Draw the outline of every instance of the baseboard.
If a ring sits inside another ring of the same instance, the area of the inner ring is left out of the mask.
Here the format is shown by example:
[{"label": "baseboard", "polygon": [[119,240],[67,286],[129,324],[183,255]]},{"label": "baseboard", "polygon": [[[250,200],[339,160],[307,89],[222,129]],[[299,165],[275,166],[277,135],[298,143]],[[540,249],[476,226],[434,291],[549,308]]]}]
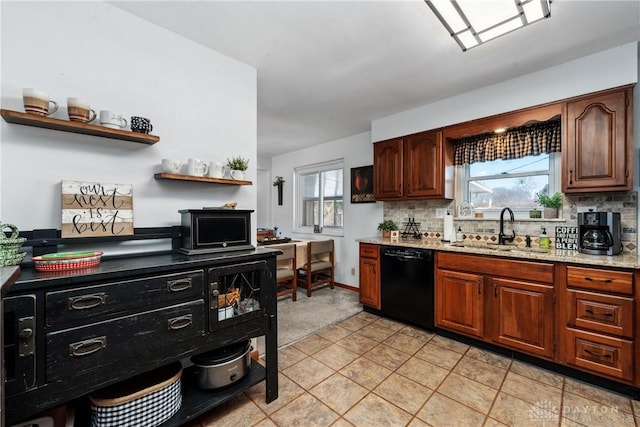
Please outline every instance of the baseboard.
[{"label": "baseboard", "polygon": [[359,292],[359,288],[357,287],[336,282],[334,282],[334,285],[337,287],[352,291],[357,292]]}]

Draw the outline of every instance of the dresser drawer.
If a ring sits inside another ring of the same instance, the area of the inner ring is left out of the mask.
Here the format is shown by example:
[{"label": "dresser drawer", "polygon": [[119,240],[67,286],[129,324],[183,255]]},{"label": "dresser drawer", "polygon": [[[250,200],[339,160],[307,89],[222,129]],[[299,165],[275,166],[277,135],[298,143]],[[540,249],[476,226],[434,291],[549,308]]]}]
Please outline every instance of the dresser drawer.
[{"label": "dresser drawer", "polygon": [[[204,299],[181,304],[75,328],[46,333],[46,377],[49,382],[71,377],[80,373],[115,364],[133,357],[152,354],[159,349],[174,345],[178,342],[204,334],[205,322]],[[104,368],[101,372],[109,375],[116,373]]]},{"label": "dresser drawer", "polygon": [[566,328],[567,346],[567,361],[569,364],[612,377],[632,381],[633,379],[633,345],[632,341],[607,336],[593,333]]},{"label": "dresser drawer", "polygon": [[569,290],[567,302],[568,306],[567,315],[567,324],[570,326],[579,327],[598,332],[626,337],[633,338],[634,328],[634,302],[632,298],[599,294],[597,293]]},{"label": "dresser drawer", "polygon": [[379,246],[377,245],[364,244],[360,244],[360,257],[378,259],[379,257]]},{"label": "dresser drawer", "polygon": [[51,328],[76,324],[87,321],[94,322],[134,309],[145,309],[162,304],[171,303],[204,297],[204,270],[191,271],[148,277],[139,279],[115,282],[63,291],[46,293],[46,325]]},{"label": "dresser drawer", "polygon": [[567,286],[595,290],[603,292],[610,292],[633,295],[633,274],[630,272],[578,267],[571,266],[567,266]]}]

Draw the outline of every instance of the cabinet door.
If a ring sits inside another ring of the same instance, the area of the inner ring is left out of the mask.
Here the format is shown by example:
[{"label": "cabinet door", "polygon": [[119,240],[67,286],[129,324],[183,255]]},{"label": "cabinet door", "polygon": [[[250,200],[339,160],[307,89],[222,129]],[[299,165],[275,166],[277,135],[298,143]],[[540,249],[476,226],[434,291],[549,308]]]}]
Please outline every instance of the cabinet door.
[{"label": "cabinet door", "polygon": [[403,141],[401,137],[394,139],[374,144],[374,192],[376,200],[397,199],[403,197]]},{"label": "cabinet door", "polygon": [[360,303],[377,309],[381,309],[380,296],[379,269],[378,264],[378,260],[369,258],[360,258]]},{"label": "cabinet door", "polygon": [[404,156],[404,192],[406,197],[419,197],[442,196],[443,191],[442,136],[441,131],[429,131],[405,137],[403,142]]},{"label": "cabinet door", "polygon": [[503,279],[493,278],[491,286],[492,298],[493,330],[492,337],[494,342],[531,354],[549,358],[553,357],[554,297],[554,291],[553,286]]},{"label": "cabinet door", "polygon": [[442,270],[437,270],[435,289],[436,295],[436,322],[437,326],[477,337],[483,338],[484,332],[483,276],[480,275]]},{"label": "cabinet door", "polygon": [[566,151],[563,147],[564,170],[563,181],[563,192],[609,191],[630,190],[632,181],[631,120],[630,91],[624,90],[567,103],[566,138]]}]

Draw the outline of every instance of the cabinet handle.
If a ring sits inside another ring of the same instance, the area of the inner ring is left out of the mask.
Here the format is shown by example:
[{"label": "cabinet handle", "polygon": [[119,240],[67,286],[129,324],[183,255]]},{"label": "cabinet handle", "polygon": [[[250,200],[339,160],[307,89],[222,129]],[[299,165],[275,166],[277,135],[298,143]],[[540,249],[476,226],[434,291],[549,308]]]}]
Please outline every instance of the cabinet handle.
[{"label": "cabinet handle", "polygon": [[592,356],[602,358],[602,357],[606,358],[610,358],[613,357],[609,354],[606,354],[596,353],[585,348],[584,351]]},{"label": "cabinet handle", "polygon": [[573,184],[573,180],[572,176],[573,174],[573,170],[569,170],[569,184],[571,185]]},{"label": "cabinet handle", "polygon": [[477,279],[478,289],[478,295],[482,295],[482,283],[481,279]]},{"label": "cabinet handle", "polygon": [[168,330],[178,330],[192,325],[192,314],[186,315],[174,318],[168,319],[167,324]]},{"label": "cabinet handle", "polygon": [[183,278],[181,279],[173,280],[167,282],[167,291],[170,292],[178,292],[186,290],[191,288],[192,286],[192,279],[190,278]]},{"label": "cabinet handle", "polygon": [[210,283],[210,291],[211,295],[210,302],[210,309],[217,309],[218,307],[218,297],[220,293],[218,289],[218,282],[212,282],[214,283]]},{"label": "cabinet handle", "polygon": [[[610,279],[606,278],[608,279],[602,279],[600,280],[604,283],[612,283],[613,281],[614,280]],[[594,281],[596,280],[592,278],[587,276],[587,277],[583,278],[587,281]]]},{"label": "cabinet handle", "polygon": [[498,297],[497,288],[498,287],[497,283],[494,282],[494,297]]},{"label": "cabinet handle", "polygon": [[[613,313],[609,312],[605,312],[603,313],[599,313],[600,316],[611,317],[613,316]],[[596,314],[590,309],[588,308],[584,311],[595,316]]]},{"label": "cabinet handle", "polygon": [[107,340],[106,336],[99,337],[74,343],[69,345],[69,355],[75,357],[81,357],[89,355],[105,348],[106,348]]},{"label": "cabinet handle", "polygon": [[68,306],[70,310],[82,310],[94,308],[99,306],[105,304],[106,300],[106,293],[97,293],[99,294],[84,295],[72,297],[68,298]]}]

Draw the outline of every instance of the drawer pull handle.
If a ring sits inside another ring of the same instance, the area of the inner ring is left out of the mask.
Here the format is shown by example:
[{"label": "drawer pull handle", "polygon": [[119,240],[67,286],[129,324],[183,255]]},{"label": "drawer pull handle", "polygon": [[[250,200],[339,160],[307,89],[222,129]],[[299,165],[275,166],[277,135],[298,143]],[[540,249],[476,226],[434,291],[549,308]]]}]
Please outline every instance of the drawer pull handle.
[{"label": "drawer pull handle", "polygon": [[609,358],[613,357],[609,354],[606,354],[596,353],[585,348],[584,351],[589,354],[595,357],[603,358]]},{"label": "drawer pull handle", "polygon": [[69,355],[75,357],[81,357],[89,355],[105,348],[106,348],[106,335],[101,337],[95,338],[74,343],[69,345]]},{"label": "drawer pull handle", "polygon": [[91,309],[105,304],[107,295],[104,293],[100,293],[96,294],[86,295],[71,297],[68,300],[69,310],[80,310]]},{"label": "drawer pull handle", "polygon": [[[611,279],[602,279],[601,281],[605,283],[611,283],[614,281]],[[594,279],[590,277],[586,276],[585,279],[587,281],[594,281]]]},{"label": "drawer pull handle", "polygon": [[192,279],[190,278],[182,278],[184,279],[179,279],[167,282],[167,291],[172,292],[179,292],[187,290],[191,288],[192,286]]},{"label": "drawer pull handle", "polygon": [[167,326],[169,330],[177,330],[182,329],[188,327],[192,325],[192,314],[186,315],[170,319],[169,318],[167,322]]},{"label": "drawer pull handle", "polygon": [[[613,316],[613,313],[609,312],[605,312],[603,313],[598,313],[600,316],[611,317]],[[590,309],[588,308],[584,311],[592,315],[597,315]]]}]

